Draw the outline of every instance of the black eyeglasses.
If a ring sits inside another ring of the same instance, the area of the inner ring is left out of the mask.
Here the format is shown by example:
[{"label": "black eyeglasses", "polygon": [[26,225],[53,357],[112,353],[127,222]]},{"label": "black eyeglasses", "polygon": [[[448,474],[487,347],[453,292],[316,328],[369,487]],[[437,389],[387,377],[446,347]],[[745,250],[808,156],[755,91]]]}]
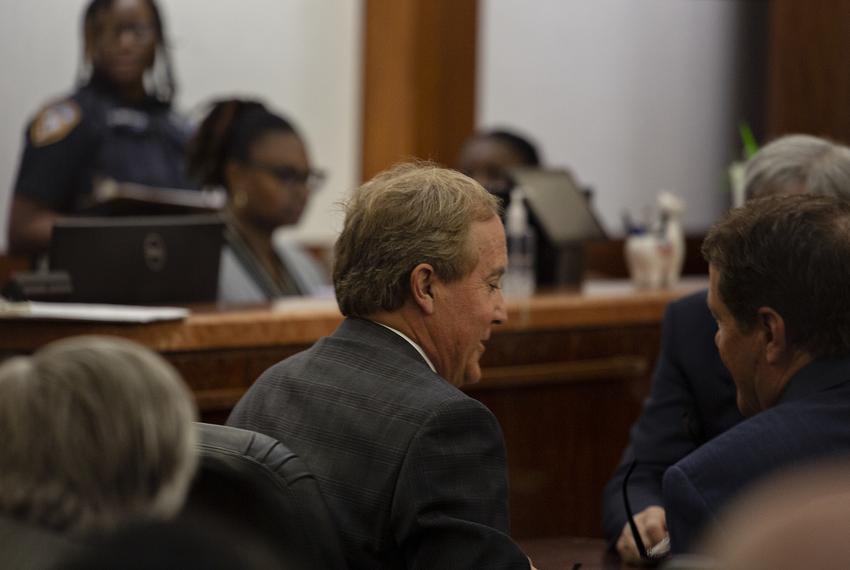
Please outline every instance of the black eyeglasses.
[{"label": "black eyeglasses", "polygon": [[283,184],[287,186],[301,185],[306,186],[309,190],[314,191],[318,190],[321,186],[325,179],[325,172],[318,170],[309,170],[303,171],[287,166],[275,166],[254,162],[246,163],[250,166],[266,172],[270,174]]},{"label": "black eyeglasses", "polygon": [[100,30],[106,40],[112,42],[117,42],[125,33],[129,33],[134,41],[141,43],[147,43],[156,38],[156,30],[153,25],[141,23],[119,23],[102,26]]},{"label": "black eyeglasses", "polygon": [[638,460],[633,460],[628,469],[623,481],[622,488],[622,495],[628,524],[637,549],[641,559],[645,564],[654,565],[660,562],[666,557],[669,552],[669,541],[665,540],[660,542],[648,551],[641,537],[636,523],[628,496],[628,483],[630,478],[638,463]]}]

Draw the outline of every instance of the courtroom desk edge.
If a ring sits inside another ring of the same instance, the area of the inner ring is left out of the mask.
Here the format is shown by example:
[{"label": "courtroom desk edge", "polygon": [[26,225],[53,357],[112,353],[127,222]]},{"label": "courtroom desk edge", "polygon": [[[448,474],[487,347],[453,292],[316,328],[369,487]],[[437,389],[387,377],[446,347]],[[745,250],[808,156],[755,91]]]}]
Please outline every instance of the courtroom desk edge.
[{"label": "courtroom desk edge", "polygon": [[509,299],[507,303],[508,307],[508,321],[497,328],[501,331],[512,332],[533,329],[548,329],[568,327],[605,326],[612,324],[633,324],[658,321],[668,303],[686,294],[686,290],[674,289],[672,290],[636,291],[625,294],[617,294],[588,296],[580,293],[547,293],[524,299]]},{"label": "courtroom desk edge", "polygon": [[130,339],[162,352],[260,347],[270,347],[282,345],[308,345],[332,332],[343,319],[334,303],[330,301],[322,304],[310,303],[300,309],[276,309],[272,307],[244,309],[232,308],[194,310],[185,320],[144,324],[108,324],[104,323],[24,320],[0,322],[0,350],[30,352],[51,341],[70,336],[84,334],[114,335]]},{"label": "courtroom desk edge", "polygon": [[704,276],[684,278],[676,287],[663,289],[645,290],[636,289],[628,280],[589,280],[584,283],[581,291],[545,291],[528,298],[508,299],[508,322],[499,327],[500,331],[511,332],[531,329],[540,330],[568,327],[588,327],[659,322],[668,303],[687,294],[707,287],[707,280]]},{"label": "courtroom desk edge", "polygon": [[[51,341],[78,334],[97,334],[121,336],[141,343],[157,351],[166,352],[302,345],[306,346],[333,332],[343,319],[333,299],[287,299],[272,305],[246,308],[228,307],[194,307],[186,320],[145,324],[116,324],[56,321],[52,322],[20,320],[0,322],[0,351],[17,352],[30,352]],[[684,287],[668,290],[646,291],[625,290],[592,294],[582,293],[545,293],[524,299],[507,300],[508,322],[493,329],[495,334],[554,329],[599,327],[658,322],[667,304],[695,288],[692,284]]]}]

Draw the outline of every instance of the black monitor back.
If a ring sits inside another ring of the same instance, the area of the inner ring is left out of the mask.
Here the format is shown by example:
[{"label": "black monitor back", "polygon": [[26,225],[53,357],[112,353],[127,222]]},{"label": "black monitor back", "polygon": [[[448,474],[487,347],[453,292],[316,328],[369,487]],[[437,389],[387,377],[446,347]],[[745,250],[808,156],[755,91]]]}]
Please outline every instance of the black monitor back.
[{"label": "black monitor back", "polygon": [[584,273],[583,242],[587,239],[605,239],[605,231],[596,216],[587,196],[578,185],[568,170],[561,169],[517,168],[511,171],[512,181],[523,189],[531,223],[538,233],[536,278],[538,286],[575,286],[580,284]]},{"label": "black monitor back", "polygon": [[171,216],[59,219],[54,226],[49,255],[51,270],[65,271],[70,275],[72,289],[70,301],[100,303],[151,304],[211,302],[216,301],[223,229],[223,223],[218,215],[191,215],[187,216]]}]

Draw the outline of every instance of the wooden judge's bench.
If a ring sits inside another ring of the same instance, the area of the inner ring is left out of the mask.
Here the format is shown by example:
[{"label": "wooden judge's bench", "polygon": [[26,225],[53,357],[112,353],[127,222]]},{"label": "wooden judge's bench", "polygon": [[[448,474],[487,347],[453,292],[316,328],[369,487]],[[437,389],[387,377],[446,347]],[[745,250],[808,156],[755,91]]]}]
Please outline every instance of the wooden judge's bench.
[{"label": "wooden judge's bench", "polygon": [[[588,284],[583,293],[548,293],[525,300],[509,301],[509,322],[495,329],[482,360],[483,380],[465,390],[493,410],[504,431],[508,453],[513,534],[519,538],[554,536],[598,536],[600,532],[600,494],[627,440],[628,431],[648,391],[651,372],[659,348],[661,319],[667,302],[706,285],[704,280],[694,280],[674,290],[637,292],[624,282]],[[223,422],[244,391],[267,367],[303,349],[334,330],[342,319],[333,301],[293,300],[263,308],[197,308],[183,321],[123,325],[53,321],[0,320],[0,358],[33,351],[53,340],[77,334],[108,334],[133,339],[163,354],[183,375],[194,393],[204,421]]]}]

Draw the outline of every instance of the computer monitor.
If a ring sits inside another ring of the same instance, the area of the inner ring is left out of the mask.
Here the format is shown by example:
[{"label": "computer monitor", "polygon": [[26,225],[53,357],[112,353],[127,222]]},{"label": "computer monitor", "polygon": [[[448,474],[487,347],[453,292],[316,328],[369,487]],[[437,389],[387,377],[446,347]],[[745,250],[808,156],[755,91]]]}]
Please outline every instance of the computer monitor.
[{"label": "computer monitor", "polygon": [[222,245],[223,223],[217,214],[205,215],[93,218],[64,218],[55,222],[49,253],[50,271],[65,271],[70,275],[72,292],[69,300],[79,302],[133,304],[155,304],[213,302],[217,296],[219,267]]},{"label": "computer monitor", "polygon": [[529,209],[545,232],[545,237],[553,243],[560,244],[593,239],[604,239],[605,233],[590,205],[586,195],[578,186],[569,171],[561,169],[548,169],[518,168],[511,171],[515,184],[523,189]]},{"label": "computer monitor", "polygon": [[537,262],[537,284],[545,286],[577,285],[581,283],[584,268],[583,241],[591,239],[605,239],[605,232],[598,220],[585,193],[578,186],[569,171],[562,169],[517,168],[510,171],[515,186],[521,187],[524,193],[531,223],[538,233]]}]

